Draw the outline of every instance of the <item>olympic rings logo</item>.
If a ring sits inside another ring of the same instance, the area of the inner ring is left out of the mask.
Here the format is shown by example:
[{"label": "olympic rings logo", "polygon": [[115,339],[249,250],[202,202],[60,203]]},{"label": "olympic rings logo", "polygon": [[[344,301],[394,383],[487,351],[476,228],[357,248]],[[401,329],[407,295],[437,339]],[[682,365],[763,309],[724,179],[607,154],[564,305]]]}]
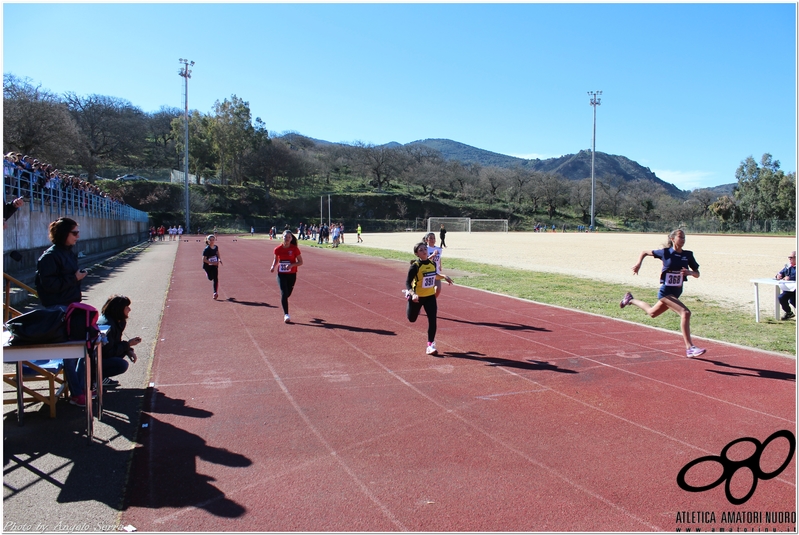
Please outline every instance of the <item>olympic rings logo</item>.
[{"label": "olympic rings logo", "polygon": [[[751,498],[755,491],[759,480],[769,480],[779,475],[788,465],[792,459],[796,448],[796,437],[788,430],[782,430],[774,433],[761,444],[759,440],[749,437],[737,439],[727,444],[718,456],[707,456],[698,458],[688,463],[682,468],[677,477],[678,486],[682,489],[689,492],[703,492],[714,488],[726,480],[725,485],[725,493],[729,502],[734,505],[740,505],[746,502]],[[784,462],[775,470],[767,473],[762,470],[760,466],[761,455],[772,441],[781,437],[787,439],[790,447],[789,452]],[[722,474],[717,480],[710,484],[702,486],[692,486],[685,481],[685,477],[690,469],[704,462],[718,462],[723,468]],[[752,471],[753,479],[751,487],[746,495],[742,498],[737,498],[733,496],[730,488],[732,479],[736,472],[742,468],[746,468]],[[737,444],[743,442],[749,442],[755,445],[755,452],[748,458],[738,461],[731,460],[727,455],[730,449]]]}]

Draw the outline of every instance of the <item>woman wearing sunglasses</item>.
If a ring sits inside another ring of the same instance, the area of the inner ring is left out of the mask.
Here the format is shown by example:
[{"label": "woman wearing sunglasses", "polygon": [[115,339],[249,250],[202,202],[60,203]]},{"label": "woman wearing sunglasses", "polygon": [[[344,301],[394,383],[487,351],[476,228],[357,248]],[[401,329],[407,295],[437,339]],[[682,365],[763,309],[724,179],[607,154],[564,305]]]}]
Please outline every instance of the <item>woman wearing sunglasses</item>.
[{"label": "woman wearing sunglasses", "polygon": [[[60,218],[49,225],[49,237],[53,245],[44,252],[37,262],[35,281],[36,290],[43,306],[48,307],[59,305],[66,307],[72,303],[80,303],[82,298],[81,283],[88,273],[78,267],[78,257],[74,249],[80,235],[79,224],[70,218]],[[71,395],[70,402],[74,405],[85,406],[86,401],[83,368],[83,359],[64,359],[64,368]]]},{"label": "woman wearing sunglasses", "polygon": [[49,225],[49,237],[53,245],[44,252],[37,262],[37,271],[35,279],[36,289],[43,306],[48,307],[59,305],[67,306],[72,303],[80,302],[82,297],[81,288],[81,282],[87,275],[86,271],[78,268],[78,256],[73,249],[79,238],[80,232],[78,223],[70,218],[60,218]]}]

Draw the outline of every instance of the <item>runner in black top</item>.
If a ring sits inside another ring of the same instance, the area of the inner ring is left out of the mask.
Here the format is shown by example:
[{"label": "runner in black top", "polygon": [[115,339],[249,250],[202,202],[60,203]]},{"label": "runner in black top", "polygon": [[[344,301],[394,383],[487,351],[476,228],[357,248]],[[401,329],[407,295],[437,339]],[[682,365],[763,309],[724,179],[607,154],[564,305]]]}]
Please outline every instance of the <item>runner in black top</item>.
[{"label": "runner in black top", "polygon": [[218,299],[218,265],[223,264],[219,255],[218,246],[215,245],[216,241],[216,237],[212,234],[207,236],[206,243],[207,245],[203,251],[202,255],[203,259],[203,268],[206,272],[207,278],[213,282],[213,299]]}]

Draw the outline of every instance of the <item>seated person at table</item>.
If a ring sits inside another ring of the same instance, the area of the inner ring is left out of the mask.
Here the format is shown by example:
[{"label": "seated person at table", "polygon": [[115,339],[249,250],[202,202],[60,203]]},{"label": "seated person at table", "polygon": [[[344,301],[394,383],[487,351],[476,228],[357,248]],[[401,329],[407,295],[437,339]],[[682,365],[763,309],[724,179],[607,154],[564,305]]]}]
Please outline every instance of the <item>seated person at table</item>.
[{"label": "seated person at table", "polygon": [[[785,291],[784,288],[782,292],[779,296],[779,302],[784,313],[781,319],[783,320],[787,320],[795,316],[794,312],[791,309],[791,304],[794,308],[796,307],[795,296],[796,291]],[[774,277],[778,280],[796,281],[796,251],[794,251],[788,256],[789,264]]]},{"label": "seated person at table", "polygon": [[106,334],[107,342],[103,344],[102,352],[103,362],[103,386],[117,386],[120,382],[111,378],[128,370],[128,364],[125,359],[126,355],[135,364],[137,357],[132,347],[142,342],[140,337],[135,337],[128,340],[121,340],[129,316],[131,302],[129,298],[119,295],[112,295],[102,307],[98,325],[106,325],[110,327]]}]

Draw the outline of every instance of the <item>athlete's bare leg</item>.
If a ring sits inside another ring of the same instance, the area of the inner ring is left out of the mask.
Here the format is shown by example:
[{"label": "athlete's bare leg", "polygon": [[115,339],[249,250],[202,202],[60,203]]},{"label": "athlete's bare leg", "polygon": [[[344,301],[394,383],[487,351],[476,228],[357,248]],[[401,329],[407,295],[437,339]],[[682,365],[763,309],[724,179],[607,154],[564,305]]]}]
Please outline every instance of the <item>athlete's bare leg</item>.
[{"label": "athlete's bare leg", "polygon": [[683,303],[673,296],[663,296],[653,307],[643,301],[636,299],[632,299],[629,304],[635,305],[645,311],[650,317],[655,318],[668,310],[672,310],[681,316],[681,330],[687,349],[693,346],[690,331],[690,322],[691,312]]}]

